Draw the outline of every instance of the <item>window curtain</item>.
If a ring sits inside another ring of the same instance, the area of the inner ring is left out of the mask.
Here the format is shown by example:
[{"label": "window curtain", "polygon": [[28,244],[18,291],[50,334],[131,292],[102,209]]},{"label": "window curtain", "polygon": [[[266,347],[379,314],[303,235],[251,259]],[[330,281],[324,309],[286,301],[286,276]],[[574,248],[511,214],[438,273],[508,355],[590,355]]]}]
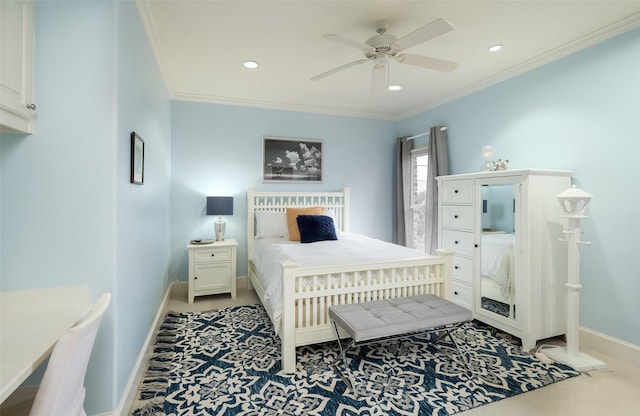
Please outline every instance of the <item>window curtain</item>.
[{"label": "window curtain", "polygon": [[411,225],[408,220],[410,219],[411,189],[411,142],[404,137],[400,137],[396,139],[396,161],[395,184],[395,192],[394,199],[396,215],[393,230],[393,240],[395,244],[406,246],[411,230]]},{"label": "window curtain", "polygon": [[448,145],[446,130],[442,130],[441,126],[431,127],[430,132],[428,152],[427,187],[425,217],[425,242],[426,246],[425,251],[433,255],[438,247],[438,193],[436,177],[449,174]]}]

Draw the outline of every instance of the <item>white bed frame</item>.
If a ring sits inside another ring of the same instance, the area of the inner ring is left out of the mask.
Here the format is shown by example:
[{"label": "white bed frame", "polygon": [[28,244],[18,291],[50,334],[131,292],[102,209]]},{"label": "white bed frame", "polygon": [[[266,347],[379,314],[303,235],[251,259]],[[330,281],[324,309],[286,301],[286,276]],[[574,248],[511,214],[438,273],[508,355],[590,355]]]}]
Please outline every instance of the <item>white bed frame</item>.
[{"label": "white bed frame", "polygon": [[[352,303],[425,294],[430,294],[450,298],[453,251],[438,250],[438,255],[404,261],[389,261],[345,266],[299,267],[292,261],[282,262],[283,297],[280,329],[282,370],[287,373],[294,373],[296,366],[296,347],[334,340],[335,336],[328,314],[328,309],[331,305]],[[319,206],[334,210],[336,227],[343,231],[349,231],[349,210],[350,188],[337,192],[260,192],[248,187],[247,194],[248,201],[247,252],[250,257],[255,235],[255,212],[263,210],[286,211],[286,207],[298,207]],[[264,301],[264,288],[253,263],[248,259],[249,289],[254,288],[272,320],[274,311],[271,305]]]}]

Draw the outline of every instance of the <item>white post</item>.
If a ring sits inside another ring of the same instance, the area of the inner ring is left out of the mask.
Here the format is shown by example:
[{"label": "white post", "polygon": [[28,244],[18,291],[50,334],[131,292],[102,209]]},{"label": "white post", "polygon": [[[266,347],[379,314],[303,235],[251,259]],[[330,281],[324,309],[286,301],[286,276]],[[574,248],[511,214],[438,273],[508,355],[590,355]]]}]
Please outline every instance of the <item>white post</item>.
[{"label": "white post", "polygon": [[580,283],[580,267],[579,244],[590,244],[581,241],[580,219],[587,218],[585,213],[592,196],[574,186],[557,196],[563,211],[563,217],[568,219],[568,231],[564,232],[567,237],[568,248],[567,281],[567,311],[566,348],[557,347],[544,350],[544,354],[554,360],[568,365],[579,371],[586,371],[606,367],[605,363],[579,351],[579,326],[580,292],[582,287]]},{"label": "white post", "polygon": [[580,291],[581,287],[579,278],[580,268],[580,258],[578,246],[581,232],[579,224],[579,219],[573,218],[569,218],[569,229],[570,235],[568,239],[568,276],[566,286],[568,290],[567,309],[567,331],[566,335],[567,343],[567,352],[569,356],[577,357],[579,350],[579,323]]}]

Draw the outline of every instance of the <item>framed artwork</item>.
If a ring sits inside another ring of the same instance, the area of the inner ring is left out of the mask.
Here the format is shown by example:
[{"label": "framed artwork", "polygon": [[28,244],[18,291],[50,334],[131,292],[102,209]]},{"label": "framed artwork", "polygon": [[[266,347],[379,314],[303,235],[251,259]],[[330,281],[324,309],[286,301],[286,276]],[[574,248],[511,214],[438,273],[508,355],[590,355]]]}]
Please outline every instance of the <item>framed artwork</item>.
[{"label": "framed artwork", "polygon": [[301,182],[322,183],[322,142],[306,139],[284,138],[263,136],[263,182]]},{"label": "framed artwork", "polygon": [[144,141],[139,135],[132,131],[131,136],[131,170],[130,183],[137,184],[144,184]]}]

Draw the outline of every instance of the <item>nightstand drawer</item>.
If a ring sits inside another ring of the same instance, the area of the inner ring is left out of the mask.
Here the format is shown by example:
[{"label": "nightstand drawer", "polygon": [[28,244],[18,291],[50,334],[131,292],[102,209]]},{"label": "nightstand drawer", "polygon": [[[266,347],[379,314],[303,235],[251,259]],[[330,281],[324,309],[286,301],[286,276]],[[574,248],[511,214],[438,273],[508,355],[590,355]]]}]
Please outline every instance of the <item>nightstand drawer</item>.
[{"label": "nightstand drawer", "polygon": [[440,218],[442,227],[463,229],[471,231],[473,229],[474,215],[473,206],[447,205],[442,205],[442,218]]},{"label": "nightstand drawer", "polygon": [[229,247],[221,247],[217,248],[213,247],[212,248],[200,249],[195,250],[195,263],[208,262],[222,262],[231,260],[231,251]]}]

